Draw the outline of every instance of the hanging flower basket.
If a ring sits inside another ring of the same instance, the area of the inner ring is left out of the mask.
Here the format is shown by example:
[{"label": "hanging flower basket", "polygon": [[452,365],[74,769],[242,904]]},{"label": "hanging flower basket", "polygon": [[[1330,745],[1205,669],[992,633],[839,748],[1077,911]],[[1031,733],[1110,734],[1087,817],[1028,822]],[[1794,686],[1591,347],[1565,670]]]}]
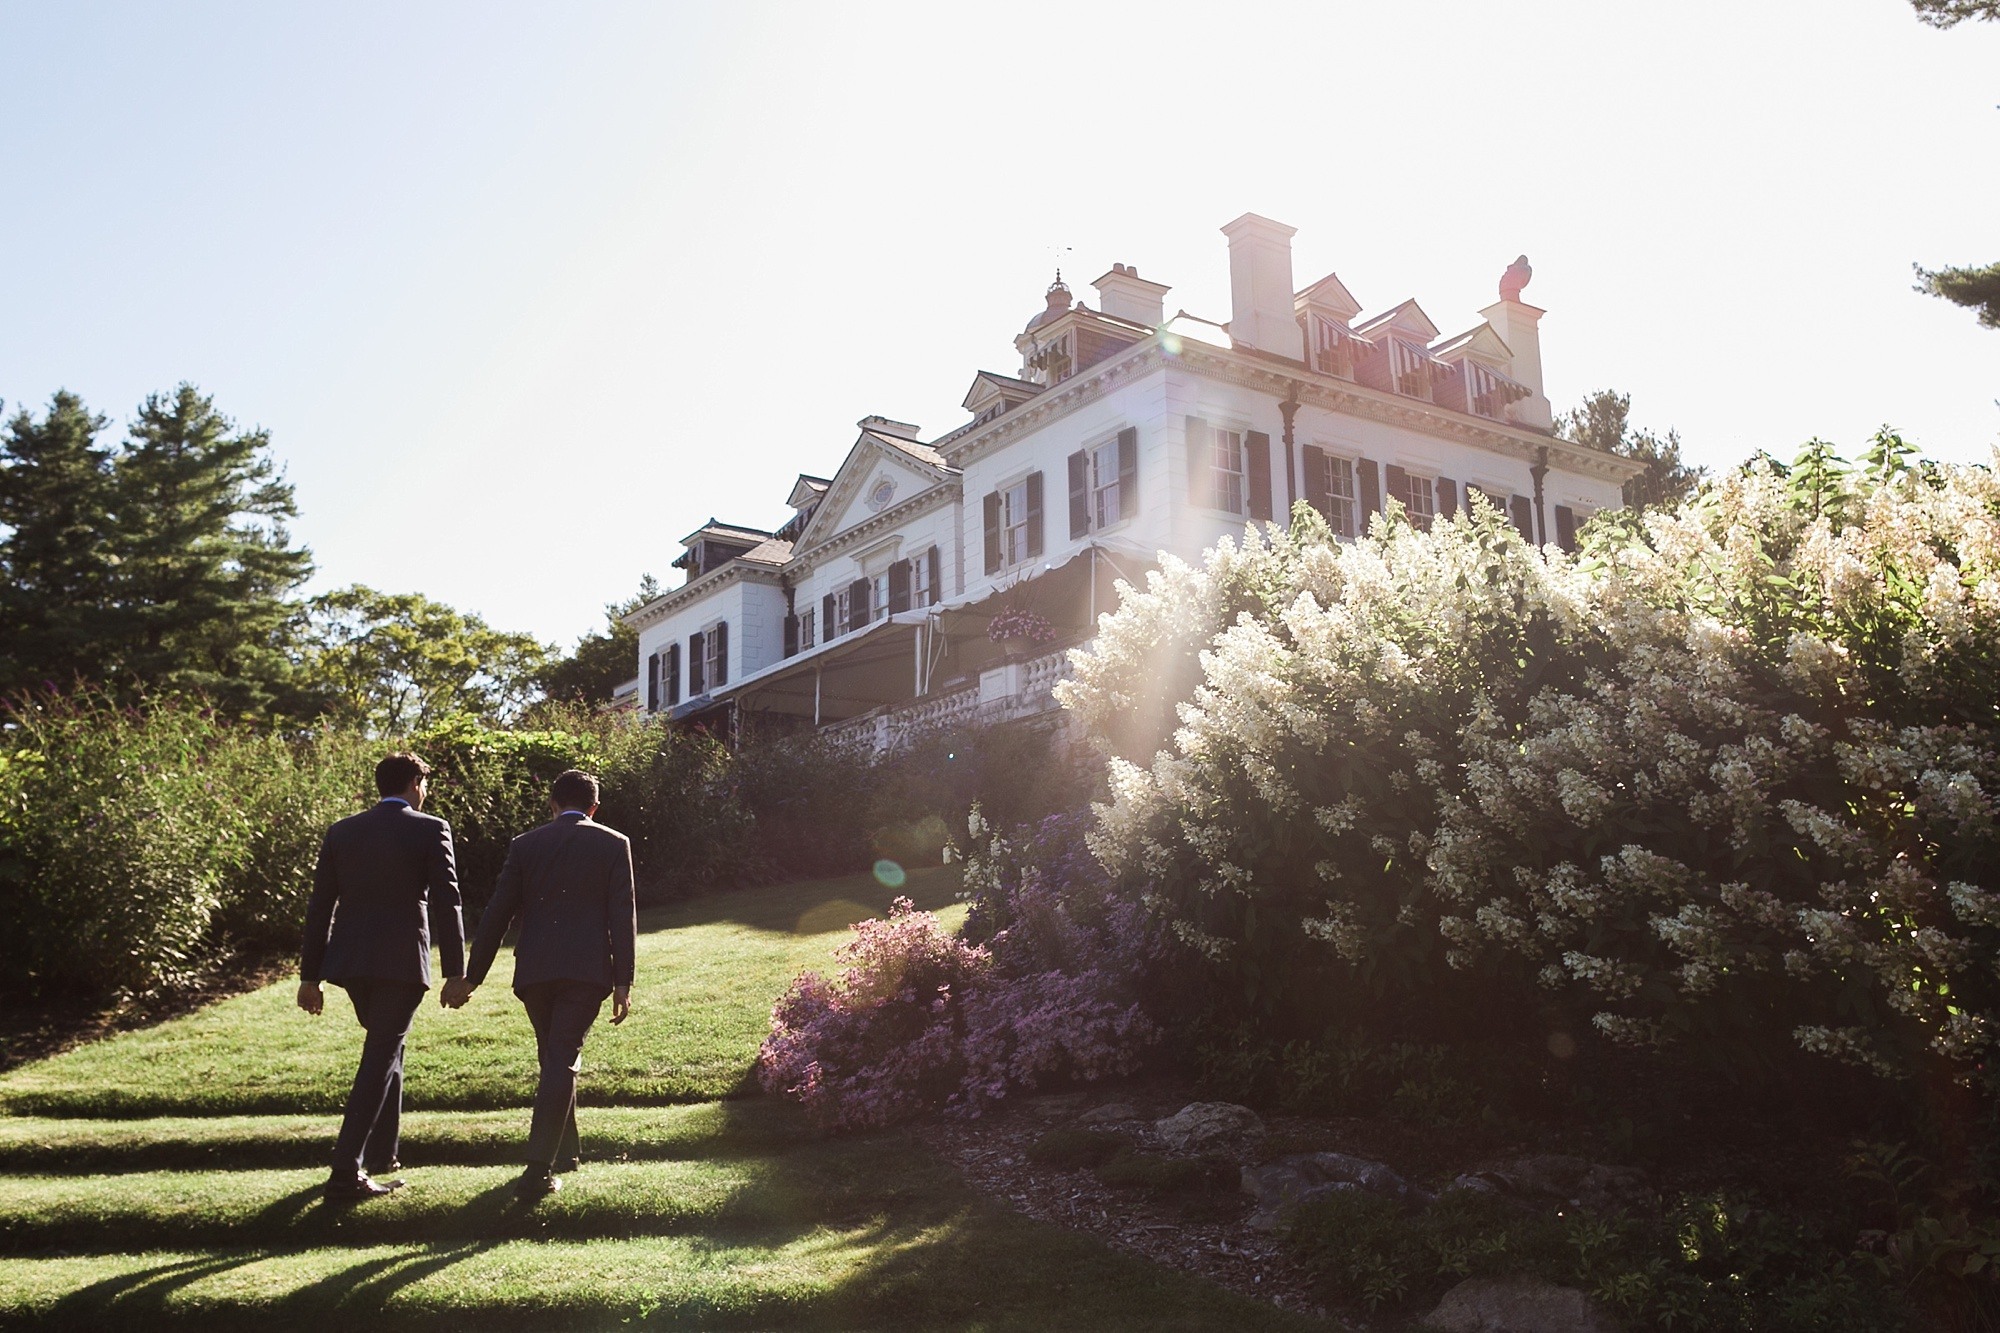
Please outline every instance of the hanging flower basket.
[{"label": "hanging flower basket", "polygon": [[1031,610],[1007,609],[996,614],[988,624],[987,633],[989,639],[1011,649],[1020,649],[1035,645],[1055,641],[1057,632],[1047,619]]}]

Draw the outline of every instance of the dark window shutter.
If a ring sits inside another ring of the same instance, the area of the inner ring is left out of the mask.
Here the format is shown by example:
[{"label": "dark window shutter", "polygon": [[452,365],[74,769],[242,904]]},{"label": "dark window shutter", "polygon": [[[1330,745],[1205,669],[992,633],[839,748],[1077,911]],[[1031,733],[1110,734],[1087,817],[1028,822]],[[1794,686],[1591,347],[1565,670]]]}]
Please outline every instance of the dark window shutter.
[{"label": "dark window shutter", "polygon": [[1303,461],[1305,473],[1304,495],[1309,505],[1331,521],[1330,495],[1327,486],[1326,457],[1324,451],[1315,446],[1307,445],[1303,449]]},{"label": "dark window shutter", "polygon": [[680,685],[680,644],[669,644],[663,665],[666,681],[666,702],[669,707],[679,704],[681,698]]},{"label": "dark window shutter", "polygon": [[660,705],[660,678],[661,656],[658,652],[649,656],[648,665],[647,708],[649,712],[657,712]]},{"label": "dark window shutter", "polygon": [[929,604],[937,604],[941,599],[941,561],[939,548],[934,545],[927,552],[929,579]]},{"label": "dark window shutter", "polygon": [[783,634],[783,656],[788,657],[798,654],[799,649],[799,618],[795,615],[787,615],[784,621]]},{"label": "dark window shutter", "polygon": [[1247,501],[1249,517],[1253,520],[1270,520],[1273,514],[1270,439],[1268,433],[1252,431],[1245,435],[1248,492]]},{"label": "dark window shutter", "polygon": [[1373,460],[1362,458],[1356,461],[1356,473],[1361,509],[1359,526],[1362,532],[1366,531],[1369,518],[1381,511],[1381,493],[1377,465]]},{"label": "dark window shutter", "polygon": [[712,632],[715,640],[715,678],[710,684],[710,688],[718,688],[726,684],[728,679],[728,626],[726,621],[718,624]]},{"label": "dark window shutter", "polygon": [[1191,506],[1209,508],[1214,506],[1214,478],[1209,428],[1205,420],[1190,416],[1187,420],[1188,499]]},{"label": "dark window shutter", "polygon": [[1437,514],[1448,519],[1456,515],[1457,509],[1456,483],[1451,479],[1439,477],[1435,482]]},{"label": "dark window shutter", "polygon": [[849,588],[848,624],[850,629],[859,629],[865,627],[871,620],[871,597],[872,587],[870,579],[863,578],[852,581]]},{"label": "dark window shutter", "polygon": [[1043,494],[1043,474],[1038,471],[1029,475],[1026,481],[1027,510],[1026,519],[1027,555],[1031,558],[1040,556],[1044,549]]},{"label": "dark window shutter", "polygon": [[841,632],[836,622],[836,597],[830,593],[823,596],[821,611],[821,623],[819,627],[819,639],[821,643],[829,642]]},{"label": "dark window shutter", "polygon": [[704,635],[698,632],[690,636],[688,643],[688,665],[689,693],[690,697],[697,697],[706,691],[704,648]]},{"label": "dark window shutter", "polygon": [[1574,552],[1576,548],[1576,531],[1577,527],[1574,510],[1570,506],[1556,505],[1554,509],[1557,542],[1565,552]]},{"label": "dark window shutter", "polygon": [[1530,542],[1534,541],[1532,503],[1530,497],[1523,495],[1516,495],[1511,498],[1510,506],[1511,518],[1514,525]]},{"label": "dark window shutter", "polygon": [[1137,429],[1128,427],[1118,432],[1118,443],[1120,518],[1130,518],[1138,512],[1138,476]]},{"label": "dark window shutter", "polygon": [[997,491],[986,494],[984,501],[984,570],[989,575],[998,572],[1002,565],[1001,542],[1001,495]]},{"label": "dark window shutter", "polygon": [[1391,464],[1384,467],[1384,490],[1386,498],[1393,498],[1407,506],[1409,502],[1407,472],[1400,466]]},{"label": "dark window shutter", "polygon": [[1087,453],[1080,450],[1068,456],[1070,540],[1078,540],[1086,534],[1090,525],[1090,503]]},{"label": "dark window shutter", "polygon": [[888,609],[891,614],[909,610],[911,593],[911,569],[908,562],[896,561],[888,570]]}]

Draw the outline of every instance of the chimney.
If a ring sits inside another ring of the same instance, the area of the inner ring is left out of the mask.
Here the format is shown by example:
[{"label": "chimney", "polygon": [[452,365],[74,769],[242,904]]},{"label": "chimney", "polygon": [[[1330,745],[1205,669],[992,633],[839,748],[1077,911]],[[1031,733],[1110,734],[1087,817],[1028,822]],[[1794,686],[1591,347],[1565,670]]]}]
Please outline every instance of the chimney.
[{"label": "chimney", "polygon": [[1532,275],[1525,254],[1505,271],[1500,281],[1501,300],[1479,312],[1513,353],[1509,374],[1532,391],[1532,395],[1512,407],[1513,414],[1520,423],[1544,430],[1553,430],[1553,407],[1545,394],[1539,344],[1538,323],[1545,311],[1524,302],[1520,294]]},{"label": "chimney", "polygon": [[901,422],[878,415],[871,415],[863,418],[856,423],[862,431],[870,431],[914,442],[918,440],[920,435],[920,427],[914,424]]},{"label": "chimney", "polygon": [[1141,279],[1136,268],[1122,263],[1114,263],[1112,270],[1091,283],[1098,293],[1101,313],[1156,329],[1164,323],[1164,297],[1171,287]]},{"label": "chimney", "polygon": [[1232,308],[1229,331],[1233,343],[1302,362],[1304,355],[1303,338],[1295,316],[1290,242],[1297,229],[1248,212],[1221,228],[1229,241]]}]

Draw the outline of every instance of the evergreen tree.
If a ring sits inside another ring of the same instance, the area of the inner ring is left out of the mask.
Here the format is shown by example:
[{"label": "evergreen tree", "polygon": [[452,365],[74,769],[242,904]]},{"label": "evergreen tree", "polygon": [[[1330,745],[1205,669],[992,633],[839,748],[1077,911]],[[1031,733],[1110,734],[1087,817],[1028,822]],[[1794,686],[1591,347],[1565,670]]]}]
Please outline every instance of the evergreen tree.
[{"label": "evergreen tree", "polygon": [[46,681],[65,686],[79,677],[96,678],[101,670],[101,645],[105,635],[105,592],[116,554],[107,541],[113,499],[109,452],[95,442],[108,421],[89,412],[78,396],[59,390],[40,421],[23,408],[12,417],[0,442],[0,601],[0,691],[10,692]]},{"label": "evergreen tree", "polygon": [[1630,396],[1607,389],[1589,393],[1578,407],[1558,418],[1557,433],[1565,439],[1648,464],[1645,472],[1625,484],[1622,495],[1626,506],[1634,511],[1675,505],[1692,493],[1704,478],[1703,469],[1684,462],[1678,433],[1670,429],[1664,437],[1630,426]]},{"label": "evergreen tree", "polygon": [[111,614],[119,632],[107,648],[108,675],[158,689],[201,692],[229,711],[244,713],[267,710],[288,668],[281,634],[294,611],[285,598],[312,574],[310,551],[293,545],[286,524],[298,515],[293,491],[268,456],[269,436],[263,431],[241,432],[192,386],[184,383],[173,395],[149,395],[114,463],[113,541],[119,560],[111,583]]},{"label": "evergreen tree", "polygon": [[[1919,279],[1917,290],[1929,293],[1975,311],[1982,326],[2000,330],[2000,262],[1978,267],[1948,267],[1930,271],[1919,265],[1914,266]],[[1934,27],[1947,28],[1967,19],[2000,21],[2000,0],[1911,0],[1920,18]]]},{"label": "evergreen tree", "polygon": [[541,686],[550,699],[578,701],[589,704],[608,703],[616,689],[637,673],[638,633],[623,623],[623,618],[657,598],[662,592],[656,579],[647,573],[632,598],[605,604],[606,629],[582,636],[572,654],[552,661],[541,675]]}]

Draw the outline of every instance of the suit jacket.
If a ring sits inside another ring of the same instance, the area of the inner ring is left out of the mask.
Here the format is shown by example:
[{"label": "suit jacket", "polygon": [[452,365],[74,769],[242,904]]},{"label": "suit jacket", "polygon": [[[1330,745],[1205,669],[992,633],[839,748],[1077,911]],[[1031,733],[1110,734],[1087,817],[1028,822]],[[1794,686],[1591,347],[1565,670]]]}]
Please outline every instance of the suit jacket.
[{"label": "suit jacket", "polygon": [[397,802],[385,801],[364,812],[339,821],[327,831],[320,852],[306,922],[301,974],[305,981],[393,980],[431,985],[431,924],[435,919],[444,975],[452,977],[463,975],[464,932],[451,829],[445,821]]},{"label": "suit jacket", "polygon": [[481,918],[466,977],[475,984],[482,982],[512,921],[519,916],[521,927],[515,950],[514,990],[546,981],[567,980],[610,986],[628,986],[633,982],[636,927],[634,880],[629,841],[624,834],[569,811],[549,823],[521,835],[512,841],[492,900]]}]

